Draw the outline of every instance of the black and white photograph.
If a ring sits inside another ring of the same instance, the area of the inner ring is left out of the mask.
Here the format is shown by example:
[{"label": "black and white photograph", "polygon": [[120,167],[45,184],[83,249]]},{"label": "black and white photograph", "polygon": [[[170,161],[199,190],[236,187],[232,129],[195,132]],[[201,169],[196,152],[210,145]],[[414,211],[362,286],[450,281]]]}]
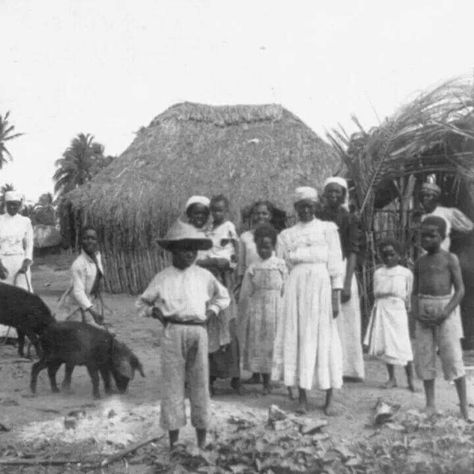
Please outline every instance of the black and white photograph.
[{"label": "black and white photograph", "polygon": [[474,474],[474,53],[473,0],[427,0],[387,2],[372,0],[239,0],[0,0],[1,64],[0,89],[0,473],[49,474],[195,474]]}]

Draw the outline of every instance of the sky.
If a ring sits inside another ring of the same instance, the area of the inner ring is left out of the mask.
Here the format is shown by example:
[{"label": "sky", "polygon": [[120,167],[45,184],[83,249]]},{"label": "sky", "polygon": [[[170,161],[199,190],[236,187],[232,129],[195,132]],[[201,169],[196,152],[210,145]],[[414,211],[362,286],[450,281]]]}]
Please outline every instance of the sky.
[{"label": "sky", "polygon": [[0,171],[0,184],[11,183],[31,200],[53,189],[54,164],[78,133],[90,133],[104,146],[107,154],[120,155],[131,142],[135,132],[173,104],[186,101],[214,104],[252,104],[279,103],[297,115],[321,137],[339,124],[352,132],[351,116],[355,114],[366,128],[372,126],[422,90],[458,75],[474,75],[474,2],[470,0],[398,0],[394,2],[375,0],[271,0],[41,0],[0,0],[1,63],[0,78],[0,113],[11,112],[11,121],[23,136],[8,143],[13,160]]}]

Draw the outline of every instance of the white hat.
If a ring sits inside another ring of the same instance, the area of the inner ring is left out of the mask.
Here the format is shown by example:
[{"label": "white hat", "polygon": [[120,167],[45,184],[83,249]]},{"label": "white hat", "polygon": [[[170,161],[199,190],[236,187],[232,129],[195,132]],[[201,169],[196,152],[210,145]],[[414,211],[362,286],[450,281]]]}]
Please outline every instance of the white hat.
[{"label": "white hat", "polygon": [[325,188],[330,184],[337,184],[342,187],[347,191],[348,190],[348,186],[347,182],[344,178],[336,176],[333,176],[326,179],[323,187]]},{"label": "white hat", "polygon": [[296,188],[294,196],[294,203],[304,200],[309,200],[315,202],[317,202],[318,194],[316,190],[316,189],[306,186],[304,186]]},{"label": "white hat", "polygon": [[189,198],[185,205],[185,211],[187,211],[189,207],[193,205],[194,204],[200,204],[208,208],[210,207],[210,199],[205,196],[200,196],[196,195]]},{"label": "white hat", "polygon": [[190,224],[177,220],[171,227],[163,239],[158,239],[158,245],[169,251],[173,244],[179,243],[195,250],[209,250],[213,244],[211,239],[205,238],[205,234],[199,232],[195,227]]},{"label": "white hat", "polygon": [[7,191],[4,196],[4,201],[7,202],[15,201],[16,202],[22,202],[23,198],[23,197],[19,192],[11,190],[12,191]]}]

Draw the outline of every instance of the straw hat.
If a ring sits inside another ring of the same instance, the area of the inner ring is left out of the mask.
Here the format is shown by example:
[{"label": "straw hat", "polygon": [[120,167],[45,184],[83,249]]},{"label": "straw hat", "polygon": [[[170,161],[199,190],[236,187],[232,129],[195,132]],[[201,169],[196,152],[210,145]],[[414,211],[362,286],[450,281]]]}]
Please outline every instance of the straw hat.
[{"label": "straw hat", "polygon": [[177,220],[169,230],[163,239],[158,239],[157,241],[160,246],[166,250],[170,250],[177,245],[181,248],[196,250],[209,250],[213,244],[211,239],[205,238],[203,233],[199,232],[195,227],[190,224]]}]

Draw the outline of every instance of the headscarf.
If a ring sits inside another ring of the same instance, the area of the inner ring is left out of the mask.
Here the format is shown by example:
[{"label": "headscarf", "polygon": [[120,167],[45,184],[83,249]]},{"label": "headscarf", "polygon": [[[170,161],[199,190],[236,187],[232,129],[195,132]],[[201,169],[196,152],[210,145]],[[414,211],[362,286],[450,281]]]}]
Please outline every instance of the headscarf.
[{"label": "headscarf", "polygon": [[303,200],[308,200],[316,203],[317,202],[318,194],[316,190],[316,189],[307,186],[303,186],[295,189],[294,198],[294,203],[296,203]]},{"label": "headscarf", "polygon": [[340,186],[345,190],[345,194],[344,201],[341,205],[347,210],[349,210],[349,192],[347,180],[343,178],[338,176],[333,176],[331,177],[330,177],[325,180],[323,188],[325,189],[329,184],[336,184]]},{"label": "headscarf", "polygon": [[190,197],[186,203],[185,206],[185,211],[187,211],[191,205],[195,204],[200,204],[208,208],[210,207],[210,199],[205,196],[193,195],[195,196]]},{"label": "headscarf", "polygon": [[427,182],[423,183],[421,188],[421,192],[426,191],[430,191],[436,193],[439,197],[441,194],[441,188],[437,185],[434,183]]},{"label": "headscarf", "polygon": [[23,198],[23,197],[19,192],[11,190],[12,191],[7,191],[4,196],[4,201],[7,202],[15,201],[16,202],[22,202]]}]

